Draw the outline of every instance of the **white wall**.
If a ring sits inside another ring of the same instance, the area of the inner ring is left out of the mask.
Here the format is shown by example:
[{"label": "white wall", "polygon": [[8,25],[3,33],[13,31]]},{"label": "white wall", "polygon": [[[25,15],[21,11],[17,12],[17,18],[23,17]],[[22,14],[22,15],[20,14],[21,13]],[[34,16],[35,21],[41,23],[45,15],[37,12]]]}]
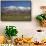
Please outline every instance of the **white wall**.
[{"label": "white wall", "polygon": [[[9,22],[11,21],[6,22],[4,21],[0,21],[0,34],[4,34],[4,30],[6,25],[12,25],[16,26],[19,32],[18,34],[20,37],[23,33],[24,36],[31,36],[31,34],[36,34],[37,32],[36,31],[37,29],[41,29],[46,31],[46,28],[44,28],[40,27],[38,23],[37,23],[35,18],[36,16],[37,15],[41,13],[40,8],[40,6],[45,5],[46,5],[46,0],[32,0],[32,13],[31,17],[32,15],[32,20],[27,22],[22,22],[24,21],[20,22],[22,21],[18,22],[17,21],[13,21]],[[39,37],[39,34],[38,35]],[[40,35],[40,37],[41,37],[41,36]]]}]

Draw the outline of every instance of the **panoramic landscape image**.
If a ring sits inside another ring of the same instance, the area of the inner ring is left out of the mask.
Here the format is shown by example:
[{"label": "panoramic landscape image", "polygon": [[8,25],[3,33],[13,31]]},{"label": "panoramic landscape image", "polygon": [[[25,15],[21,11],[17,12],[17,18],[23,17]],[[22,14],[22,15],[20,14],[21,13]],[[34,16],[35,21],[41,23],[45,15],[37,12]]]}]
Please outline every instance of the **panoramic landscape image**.
[{"label": "panoramic landscape image", "polygon": [[30,21],[31,19],[31,1],[1,1],[1,20],[4,21]]}]

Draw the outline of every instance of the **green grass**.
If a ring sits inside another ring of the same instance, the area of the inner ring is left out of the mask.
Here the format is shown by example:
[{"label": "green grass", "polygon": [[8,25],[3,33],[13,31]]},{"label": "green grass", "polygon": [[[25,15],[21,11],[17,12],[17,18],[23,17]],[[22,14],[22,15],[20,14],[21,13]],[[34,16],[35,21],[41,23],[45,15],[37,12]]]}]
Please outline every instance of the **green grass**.
[{"label": "green grass", "polygon": [[29,14],[2,14],[1,16],[1,20],[4,21],[30,21],[31,19],[31,15]]}]

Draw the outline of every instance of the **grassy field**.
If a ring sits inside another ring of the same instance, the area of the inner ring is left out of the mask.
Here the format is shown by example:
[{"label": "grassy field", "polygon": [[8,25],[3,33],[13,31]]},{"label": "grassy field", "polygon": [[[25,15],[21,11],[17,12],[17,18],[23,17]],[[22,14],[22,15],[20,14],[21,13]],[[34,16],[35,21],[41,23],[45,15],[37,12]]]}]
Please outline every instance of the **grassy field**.
[{"label": "grassy field", "polygon": [[31,19],[31,15],[29,14],[1,14],[1,20],[4,21],[30,21]]}]

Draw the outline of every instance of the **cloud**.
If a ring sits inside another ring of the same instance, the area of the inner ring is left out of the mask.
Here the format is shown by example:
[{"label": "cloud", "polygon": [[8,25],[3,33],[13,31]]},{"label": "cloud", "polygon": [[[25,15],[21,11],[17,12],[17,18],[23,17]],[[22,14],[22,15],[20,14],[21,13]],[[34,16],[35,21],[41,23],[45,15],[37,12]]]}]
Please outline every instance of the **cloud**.
[{"label": "cloud", "polygon": [[4,8],[12,9],[16,9],[16,7],[14,6],[9,6]]},{"label": "cloud", "polygon": [[7,8],[9,10],[15,10],[13,9],[19,10],[17,9],[24,10],[30,10],[31,8],[30,7],[26,7],[18,6],[19,7],[13,6],[10,6],[6,7],[3,8]]}]

